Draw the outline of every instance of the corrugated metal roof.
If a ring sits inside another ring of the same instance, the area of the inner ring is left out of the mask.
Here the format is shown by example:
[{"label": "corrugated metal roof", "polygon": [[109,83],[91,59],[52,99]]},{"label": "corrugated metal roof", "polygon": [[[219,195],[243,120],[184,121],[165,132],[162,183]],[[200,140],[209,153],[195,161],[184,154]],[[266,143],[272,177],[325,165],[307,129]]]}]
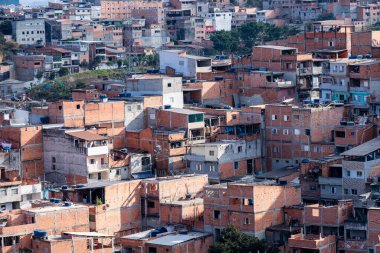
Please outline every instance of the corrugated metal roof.
[{"label": "corrugated metal roof", "polygon": [[364,156],[377,150],[380,149],[380,137],[378,137],[376,138],[371,140],[349,150],[342,153],[341,154],[341,155],[346,156]]}]

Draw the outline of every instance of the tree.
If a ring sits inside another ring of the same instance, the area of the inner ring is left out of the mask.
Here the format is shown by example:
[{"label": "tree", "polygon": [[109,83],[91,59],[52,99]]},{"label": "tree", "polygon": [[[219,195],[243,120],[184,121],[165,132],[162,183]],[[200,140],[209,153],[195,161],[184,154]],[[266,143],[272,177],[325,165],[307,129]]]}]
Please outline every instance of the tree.
[{"label": "tree", "polygon": [[213,34],[212,34],[210,38],[213,43],[214,47],[215,50],[220,52],[231,53],[236,52],[239,48],[239,39],[240,35],[238,31],[237,30],[227,31],[221,30],[223,31],[218,31]]},{"label": "tree", "polygon": [[60,68],[58,72],[59,76],[61,76],[61,77],[69,74],[69,70],[66,68]]},{"label": "tree", "polygon": [[262,253],[266,252],[267,253],[277,253],[279,252],[278,248],[271,246],[267,245],[265,241],[245,234],[240,231],[235,227],[230,225],[222,230],[220,235],[217,241],[209,248],[209,253],[258,253],[256,252]]},{"label": "tree", "polygon": [[5,20],[0,23],[0,30],[2,34],[7,35],[12,35],[12,25],[11,21]]},{"label": "tree", "polygon": [[321,14],[317,17],[317,21],[334,20],[336,19],[334,15],[335,14],[329,13],[323,13]]}]

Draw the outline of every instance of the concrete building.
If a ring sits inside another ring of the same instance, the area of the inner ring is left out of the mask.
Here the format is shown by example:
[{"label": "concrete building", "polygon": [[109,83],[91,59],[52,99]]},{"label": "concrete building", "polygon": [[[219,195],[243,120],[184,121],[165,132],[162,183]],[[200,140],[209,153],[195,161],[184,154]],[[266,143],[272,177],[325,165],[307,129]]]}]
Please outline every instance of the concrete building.
[{"label": "concrete building", "polygon": [[183,108],[183,99],[182,82],[182,78],[178,77],[171,77],[163,75],[153,75],[146,74],[142,75],[134,75],[126,80],[126,92],[134,96],[154,95],[158,95],[162,96],[163,105],[169,105],[174,108]]},{"label": "concrete building", "polygon": [[[67,182],[71,184],[86,183],[91,181],[106,180],[110,179],[109,151],[108,142],[108,138],[89,131],[69,131],[61,129],[44,129],[43,132],[45,177],[50,181],[63,184]],[[56,145],[57,141],[61,145]]]},{"label": "concrete building", "polygon": [[201,174],[207,174],[210,182],[216,183],[238,177],[255,174],[253,173],[258,170],[261,157],[261,144],[260,140],[247,141],[229,140],[224,140],[217,142],[213,142],[202,144],[192,145],[189,149],[189,154],[185,156],[185,158],[189,165],[188,169],[190,173]]},{"label": "concrete building", "polygon": [[30,19],[26,20],[20,21],[15,21],[13,24],[13,36],[16,42],[21,45],[45,45],[46,40],[45,37],[45,26],[44,19]]},{"label": "concrete building", "polygon": [[179,50],[163,50],[159,51],[160,63],[160,72],[163,73],[172,73],[170,72],[181,74],[185,77],[190,78],[197,78],[197,73],[207,73],[211,72],[211,58],[191,55],[187,55],[186,52]]},{"label": "concrete building", "polygon": [[230,12],[218,12],[214,13],[208,13],[205,18],[211,20],[213,33],[214,32],[219,31],[231,31],[232,15],[232,13]]},{"label": "concrete building", "polygon": [[379,161],[380,141],[379,137],[366,142],[340,154],[345,157],[342,163],[343,186],[343,190],[344,198],[348,198],[357,199],[362,194],[366,193],[367,189],[366,184],[372,180],[380,175]]}]

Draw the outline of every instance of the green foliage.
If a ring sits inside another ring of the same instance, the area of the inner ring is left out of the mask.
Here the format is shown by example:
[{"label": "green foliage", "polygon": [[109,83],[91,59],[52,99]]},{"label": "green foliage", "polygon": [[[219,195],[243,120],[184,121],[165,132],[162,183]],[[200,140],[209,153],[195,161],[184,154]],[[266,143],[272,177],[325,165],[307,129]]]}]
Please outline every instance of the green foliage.
[{"label": "green foliage", "polygon": [[[1,58],[3,57],[7,59],[7,58],[11,58],[13,51],[19,46],[14,42],[6,42],[5,37],[4,39],[4,34],[1,32],[0,33],[0,61],[1,63]],[[0,27],[0,31],[3,31],[1,29]]]},{"label": "green foliage", "polygon": [[66,68],[60,68],[58,72],[59,76],[64,76],[69,74],[69,70]]},{"label": "green foliage", "polygon": [[300,32],[296,28],[288,26],[280,27],[271,24],[260,22],[252,22],[243,25],[238,29],[234,29],[231,31],[219,31],[212,34],[210,38],[214,44],[214,48],[216,51],[226,53],[245,54],[250,52],[253,46],[259,45],[263,44],[268,41],[280,39],[285,38],[289,36],[298,34]]},{"label": "green foliage", "polygon": [[7,35],[12,35],[12,25],[11,21],[5,20],[0,23],[0,30],[2,34]]},{"label": "green foliage", "polygon": [[238,30],[227,31],[221,30],[223,31],[218,31],[211,35],[210,39],[212,40],[214,45],[214,49],[220,52],[224,52],[229,53],[235,52],[236,48],[237,50],[239,46],[239,40],[240,34]]},{"label": "green foliage", "polygon": [[97,196],[96,201],[96,205],[102,205],[103,203],[100,197]]},{"label": "green foliage", "polygon": [[323,13],[321,14],[317,17],[317,21],[334,20],[336,19],[334,15],[335,14],[329,13]]},{"label": "green foliage", "polygon": [[238,229],[231,225],[230,225],[223,230],[222,229],[220,236],[216,242],[209,248],[209,253],[258,253],[258,252],[262,253],[266,252],[267,253],[278,253],[279,251],[276,247],[268,246],[264,240],[260,240],[255,237],[249,236],[239,231]]},{"label": "green foliage", "polygon": [[380,29],[380,22],[376,22],[376,23],[367,27],[367,30],[372,31],[379,31]]},{"label": "green foliage", "polygon": [[249,7],[255,7],[262,8],[262,1],[258,0],[247,0],[246,5]]}]

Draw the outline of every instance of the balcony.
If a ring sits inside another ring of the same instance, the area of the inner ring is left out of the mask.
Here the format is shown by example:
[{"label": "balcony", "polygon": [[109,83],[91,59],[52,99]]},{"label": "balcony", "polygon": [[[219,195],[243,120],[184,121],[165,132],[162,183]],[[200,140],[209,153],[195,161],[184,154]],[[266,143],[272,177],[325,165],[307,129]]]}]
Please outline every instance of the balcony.
[{"label": "balcony", "polygon": [[302,68],[298,68],[298,74],[302,76],[305,75],[312,75],[313,73],[312,69],[314,68],[311,67],[306,67]]},{"label": "balcony", "polygon": [[367,250],[368,246],[368,244],[366,240],[365,239],[361,240],[356,240],[348,239],[344,241],[339,241],[338,246],[339,249],[356,250]]},{"label": "balcony", "polygon": [[185,160],[192,161],[196,161],[201,162],[205,161],[205,156],[195,155],[185,155]]},{"label": "balcony", "polygon": [[203,136],[196,136],[192,137],[188,139],[191,144],[198,144],[205,143],[205,137]]},{"label": "balcony", "polygon": [[108,146],[98,146],[94,147],[88,147],[87,150],[87,155],[90,156],[103,155],[107,155],[109,153],[109,149]]},{"label": "balcony", "polygon": [[108,170],[109,168],[109,164],[88,164],[87,166],[89,174],[90,173],[94,173]]},{"label": "balcony", "polygon": [[367,223],[366,221],[352,220],[346,220],[344,226],[346,230],[362,230],[367,231]]},{"label": "balcony", "polygon": [[333,84],[331,83],[322,83],[320,86],[321,91],[322,89],[327,90],[331,90],[337,92],[346,92],[348,91],[348,87],[346,86]]},{"label": "balcony", "polygon": [[356,87],[350,87],[350,92],[368,92],[369,88],[370,87],[358,86]]},{"label": "balcony", "polygon": [[343,183],[342,178],[326,177],[319,177],[319,184],[322,185],[331,185],[342,186]]}]

